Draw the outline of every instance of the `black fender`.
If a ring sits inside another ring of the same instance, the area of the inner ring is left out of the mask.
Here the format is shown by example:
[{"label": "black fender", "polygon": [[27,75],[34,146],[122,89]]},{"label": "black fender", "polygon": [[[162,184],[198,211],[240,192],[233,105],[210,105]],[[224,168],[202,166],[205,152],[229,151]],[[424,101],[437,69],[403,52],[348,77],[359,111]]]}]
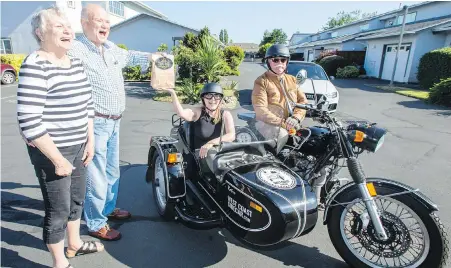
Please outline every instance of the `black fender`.
[{"label": "black fender", "polygon": [[[371,182],[377,187],[378,185],[393,189],[394,191],[401,192],[410,191],[409,195],[410,194],[418,201],[426,207],[426,208],[432,212],[434,211],[438,211],[438,206],[430,199],[418,190],[412,187],[402,183],[398,181],[382,178],[366,178],[366,183]],[[336,191],[328,200],[326,204],[324,213],[323,224],[326,225],[329,219],[329,215],[328,213],[331,203],[341,195],[345,194],[349,189],[358,187],[358,185],[352,182],[345,185]]]},{"label": "black fender", "polygon": [[[160,155],[164,159],[165,165],[163,165],[165,179],[166,183],[167,197],[171,199],[177,199],[186,196],[186,187],[184,170],[183,165],[183,159],[181,155],[179,155],[180,161],[176,163],[171,164],[167,163],[168,155],[170,153],[179,153],[175,145],[178,141],[170,137],[160,136],[152,137],[148,154],[148,172],[153,172],[153,163],[152,161],[156,153]],[[150,184],[149,177],[150,176],[146,176],[146,182]]]}]

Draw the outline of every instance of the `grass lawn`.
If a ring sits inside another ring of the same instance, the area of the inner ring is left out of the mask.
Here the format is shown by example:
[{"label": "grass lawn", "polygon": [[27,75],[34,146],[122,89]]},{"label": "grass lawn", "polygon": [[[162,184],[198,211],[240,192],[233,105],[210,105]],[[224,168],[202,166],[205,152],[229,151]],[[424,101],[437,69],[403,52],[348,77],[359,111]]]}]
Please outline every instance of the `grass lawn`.
[{"label": "grass lawn", "polygon": [[391,87],[387,85],[366,85],[387,91],[390,91],[398,94],[407,96],[422,100],[427,100],[429,96],[429,91],[415,89],[404,87],[399,86],[395,86]]}]

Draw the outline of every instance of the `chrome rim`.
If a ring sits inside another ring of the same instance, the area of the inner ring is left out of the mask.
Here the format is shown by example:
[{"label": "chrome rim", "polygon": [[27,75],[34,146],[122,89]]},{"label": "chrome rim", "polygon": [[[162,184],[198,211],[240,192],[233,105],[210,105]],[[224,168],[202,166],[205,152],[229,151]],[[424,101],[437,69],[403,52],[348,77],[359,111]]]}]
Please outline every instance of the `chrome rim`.
[{"label": "chrome rim", "polygon": [[367,211],[363,201],[349,204],[343,211],[340,220],[340,228],[342,237],[346,245],[355,256],[362,262],[371,267],[419,267],[428,255],[430,247],[430,239],[425,225],[418,215],[408,207],[397,200],[388,197],[384,197],[376,201],[384,228],[389,238],[386,242],[377,239],[370,218],[366,229],[361,227],[364,224],[360,216],[365,214]]},{"label": "chrome rim", "polygon": [[158,155],[155,160],[155,167],[154,169],[156,190],[157,200],[160,207],[163,211],[166,207],[166,188],[164,175],[164,171],[162,165],[161,157]]},{"label": "chrome rim", "polygon": [[4,72],[3,79],[4,82],[10,84],[8,83],[13,83],[15,78],[14,79],[14,75],[8,72],[6,72],[5,74]]}]

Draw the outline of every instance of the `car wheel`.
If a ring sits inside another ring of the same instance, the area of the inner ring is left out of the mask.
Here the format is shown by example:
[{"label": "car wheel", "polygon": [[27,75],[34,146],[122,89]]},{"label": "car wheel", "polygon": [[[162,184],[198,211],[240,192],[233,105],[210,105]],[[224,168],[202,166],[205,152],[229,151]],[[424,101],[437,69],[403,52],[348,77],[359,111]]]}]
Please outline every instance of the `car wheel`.
[{"label": "car wheel", "polygon": [[15,74],[12,72],[10,71],[6,71],[3,73],[2,80],[1,80],[3,84],[11,84],[15,82],[16,78]]}]

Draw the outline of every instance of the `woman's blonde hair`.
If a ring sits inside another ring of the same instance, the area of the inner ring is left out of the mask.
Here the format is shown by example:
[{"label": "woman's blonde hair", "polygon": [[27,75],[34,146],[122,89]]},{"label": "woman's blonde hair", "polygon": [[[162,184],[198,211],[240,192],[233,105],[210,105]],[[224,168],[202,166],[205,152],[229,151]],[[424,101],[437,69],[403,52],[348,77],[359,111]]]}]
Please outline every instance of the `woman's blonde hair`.
[{"label": "woman's blonde hair", "polygon": [[64,19],[68,21],[67,17],[63,9],[60,8],[56,6],[52,6],[52,7],[45,9],[42,10],[33,15],[31,22],[32,30],[32,34],[36,40],[39,44],[42,42],[41,38],[37,33],[38,28],[42,35],[44,34],[44,33],[47,29],[49,20],[54,17],[59,17]]}]

